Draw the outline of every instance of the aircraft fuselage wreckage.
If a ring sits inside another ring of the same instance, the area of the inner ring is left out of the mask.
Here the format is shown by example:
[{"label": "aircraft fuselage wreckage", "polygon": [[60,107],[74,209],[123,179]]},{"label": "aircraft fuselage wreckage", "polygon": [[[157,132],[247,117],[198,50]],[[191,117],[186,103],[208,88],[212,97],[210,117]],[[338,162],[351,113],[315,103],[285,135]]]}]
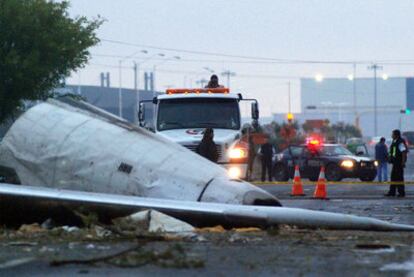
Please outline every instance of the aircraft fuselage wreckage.
[{"label": "aircraft fuselage wreckage", "polygon": [[82,207],[106,216],[118,216],[149,208],[158,210],[198,226],[204,226],[222,224],[228,226],[258,226],[265,227],[281,224],[290,224],[302,227],[345,229],[378,230],[407,230],[414,231],[414,226],[390,223],[374,219],[331,213],[289,208],[281,208],[280,202],[273,196],[263,190],[243,181],[230,179],[224,169],[183,147],[143,129],[135,126],[115,116],[84,102],[64,98],[60,100],[49,100],[33,107],[19,117],[9,130],[0,145],[0,166],[15,170],[21,185],[11,185],[0,182],[0,204],[3,214],[0,221],[4,221],[14,216],[19,216],[19,211],[29,207],[34,213],[37,208],[56,213],[59,206],[74,209]]}]

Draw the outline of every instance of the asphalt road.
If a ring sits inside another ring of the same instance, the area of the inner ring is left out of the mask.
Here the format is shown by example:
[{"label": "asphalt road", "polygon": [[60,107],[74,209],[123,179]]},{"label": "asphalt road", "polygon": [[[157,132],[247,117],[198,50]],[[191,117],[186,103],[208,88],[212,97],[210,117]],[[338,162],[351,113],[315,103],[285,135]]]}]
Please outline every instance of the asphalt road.
[{"label": "asphalt road", "polygon": [[[192,276],[226,276],[230,275],[245,276],[266,276],[270,275],[287,276],[414,276],[414,234],[405,232],[381,232],[304,230],[281,225],[279,229],[242,233],[233,230],[216,233],[202,233],[192,238],[160,242],[151,240],[145,243],[140,240],[116,236],[105,238],[97,238],[91,235],[91,230],[65,234],[46,232],[38,234],[24,234],[6,229],[0,229],[0,275],[9,276],[15,275],[40,276],[70,276],[79,274],[92,276],[113,275],[158,276],[169,275]],[[397,223],[414,224],[414,185],[407,186],[407,198],[387,198],[382,195],[387,191],[387,186],[366,184],[352,185],[327,185],[328,200],[312,200],[313,185],[305,185],[306,197],[296,198],[290,196],[291,186],[267,185],[262,187],[279,198],[285,206],[352,214],[373,217]],[[58,266],[51,266],[50,262],[55,260],[96,258],[123,250],[136,244],[142,246],[120,257],[104,261],[91,262],[86,264],[74,263]],[[414,180],[414,156],[410,153],[411,160],[407,166],[406,180]]]}]

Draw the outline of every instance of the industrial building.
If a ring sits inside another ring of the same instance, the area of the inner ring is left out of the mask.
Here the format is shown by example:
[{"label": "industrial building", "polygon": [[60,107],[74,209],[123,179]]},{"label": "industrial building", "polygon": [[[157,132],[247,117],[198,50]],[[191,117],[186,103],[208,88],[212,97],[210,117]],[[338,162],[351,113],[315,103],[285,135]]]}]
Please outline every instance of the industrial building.
[{"label": "industrial building", "polygon": [[[374,78],[358,78],[354,79],[340,78],[329,78],[318,81],[310,78],[304,78],[300,80],[301,106],[301,113],[295,114],[295,118],[301,124],[310,119],[328,119],[332,123],[343,122],[359,126],[364,136],[390,136],[392,129],[399,128],[403,131],[414,130],[414,125],[413,116],[410,112],[414,107],[414,78],[398,77],[394,78],[376,78],[376,89]],[[279,121],[286,120],[286,114],[273,114],[274,120]]]}]

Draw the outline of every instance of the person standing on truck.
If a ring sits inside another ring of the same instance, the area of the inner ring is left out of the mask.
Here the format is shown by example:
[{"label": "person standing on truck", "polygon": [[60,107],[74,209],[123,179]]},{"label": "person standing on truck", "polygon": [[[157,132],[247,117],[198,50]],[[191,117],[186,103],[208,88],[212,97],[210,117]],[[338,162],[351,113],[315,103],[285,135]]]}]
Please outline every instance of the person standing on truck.
[{"label": "person standing on truck", "polygon": [[375,149],[375,159],[378,161],[377,176],[379,182],[385,181],[385,183],[388,179],[388,174],[387,170],[388,170],[387,166],[388,160],[388,151],[387,146],[384,141],[386,141],[384,137],[381,137],[380,141],[376,144]]},{"label": "person standing on truck", "polygon": [[197,153],[202,156],[211,161],[216,163],[218,160],[218,154],[216,146],[213,139],[214,139],[214,132],[212,128],[207,128],[204,130],[204,134],[202,139],[196,150]]},{"label": "person standing on truck", "polygon": [[396,196],[396,190],[398,190],[398,197],[405,197],[404,174],[404,168],[406,163],[407,157],[407,147],[405,141],[401,138],[401,134],[400,130],[396,129],[397,130],[393,130],[392,135],[393,141],[390,147],[389,160],[392,165],[391,178],[392,185],[391,183],[388,193],[384,196]]},{"label": "person standing on truck", "polygon": [[206,86],[204,87],[207,88],[222,88],[225,87],[219,84],[218,76],[214,74],[210,77],[210,80]]},{"label": "person standing on truck", "polygon": [[264,142],[261,146],[260,150],[262,166],[262,174],[261,179],[263,183],[265,181],[266,173],[268,174],[268,181],[271,182],[272,180],[272,160],[274,152],[273,146],[269,143],[269,138],[265,136],[264,141]]}]

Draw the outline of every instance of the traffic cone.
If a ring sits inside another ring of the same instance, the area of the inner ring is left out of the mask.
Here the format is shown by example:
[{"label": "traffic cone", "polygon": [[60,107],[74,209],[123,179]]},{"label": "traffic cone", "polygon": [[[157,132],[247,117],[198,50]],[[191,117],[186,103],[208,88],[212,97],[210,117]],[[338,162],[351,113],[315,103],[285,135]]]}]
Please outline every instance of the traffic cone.
[{"label": "traffic cone", "polygon": [[291,196],[305,196],[303,189],[303,187],[300,175],[299,166],[297,165],[296,164],[295,169],[293,183]]},{"label": "traffic cone", "polygon": [[321,168],[321,170],[319,176],[314,193],[313,198],[322,199],[327,199],[326,183],[325,174],[325,169],[323,165]]}]

